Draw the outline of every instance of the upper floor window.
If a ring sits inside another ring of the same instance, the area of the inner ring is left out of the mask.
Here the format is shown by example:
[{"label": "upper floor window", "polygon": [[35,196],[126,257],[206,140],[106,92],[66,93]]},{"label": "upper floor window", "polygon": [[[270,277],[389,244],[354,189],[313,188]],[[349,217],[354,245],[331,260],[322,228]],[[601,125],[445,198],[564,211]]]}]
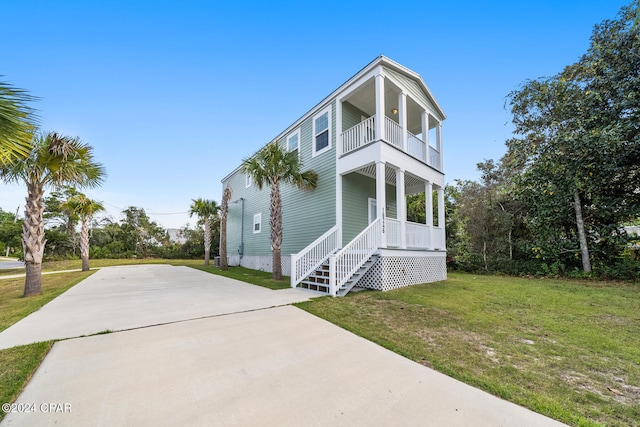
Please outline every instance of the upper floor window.
[{"label": "upper floor window", "polygon": [[314,137],[313,146],[313,154],[314,156],[330,149],[331,147],[331,131],[330,127],[331,111],[331,107],[329,107],[314,117],[313,122],[313,133]]},{"label": "upper floor window", "polygon": [[245,177],[245,188],[251,187],[252,183],[252,176],[250,174],[246,174]]},{"label": "upper floor window", "polygon": [[287,138],[287,147],[288,151],[293,151],[298,150],[298,154],[299,153],[300,141],[300,131],[298,130],[291,135]]}]

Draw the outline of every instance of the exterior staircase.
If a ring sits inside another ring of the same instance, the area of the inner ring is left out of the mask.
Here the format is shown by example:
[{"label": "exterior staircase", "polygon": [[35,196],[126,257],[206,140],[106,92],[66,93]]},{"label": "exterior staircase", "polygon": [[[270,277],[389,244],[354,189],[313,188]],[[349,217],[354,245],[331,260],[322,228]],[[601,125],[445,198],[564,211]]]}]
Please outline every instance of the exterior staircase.
[{"label": "exterior staircase", "polygon": [[379,255],[373,254],[360,268],[360,269],[353,274],[337,291],[337,296],[345,296],[358,282],[371,267],[378,261]]},{"label": "exterior staircase", "polygon": [[314,291],[330,294],[330,271],[329,260],[324,261],[318,268],[301,281],[299,286],[302,288]]},{"label": "exterior staircase", "polygon": [[382,233],[382,223],[380,219],[376,219],[342,249],[339,248],[339,240],[340,228],[335,226],[317,239],[298,254],[293,254],[291,260],[291,287],[297,287],[328,294],[332,296],[344,296],[357,284],[361,277],[377,262]]},{"label": "exterior staircase", "polygon": [[[300,287],[306,289],[323,293],[330,294],[330,269],[329,260],[327,260],[308,276],[300,282]],[[374,254],[337,290],[337,296],[343,297],[352,289],[371,267],[375,264],[379,257],[379,254]]]}]

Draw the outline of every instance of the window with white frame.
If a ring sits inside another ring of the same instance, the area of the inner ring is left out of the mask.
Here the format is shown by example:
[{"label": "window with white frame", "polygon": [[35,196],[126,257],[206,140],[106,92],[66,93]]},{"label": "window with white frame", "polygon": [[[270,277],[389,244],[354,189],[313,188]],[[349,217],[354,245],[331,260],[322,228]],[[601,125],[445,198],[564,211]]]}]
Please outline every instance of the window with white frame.
[{"label": "window with white frame", "polygon": [[251,175],[247,173],[245,176],[245,188],[251,187],[252,183],[252,177]]},{"label": "window with white frame", "polygon": [[300,141],[300,132],[301,131],[297,130],[295,132],[288,137],[287,138],[287,147],[288,151],[294,151],[298,150],[298,154],[299,153]]},{"label": "window with white frame", "polygon": [[261,232],[261,213],[258,213],[253,216],[253,233],[256,234]]},{"label": "window with white frame", "polygon": [[331,130],[330,126],[331,116],[331,107],[328,107],[313,118],[313,133],[314,137],[313,144],[313,156],[317,155],[330,149],[331,147]]}]

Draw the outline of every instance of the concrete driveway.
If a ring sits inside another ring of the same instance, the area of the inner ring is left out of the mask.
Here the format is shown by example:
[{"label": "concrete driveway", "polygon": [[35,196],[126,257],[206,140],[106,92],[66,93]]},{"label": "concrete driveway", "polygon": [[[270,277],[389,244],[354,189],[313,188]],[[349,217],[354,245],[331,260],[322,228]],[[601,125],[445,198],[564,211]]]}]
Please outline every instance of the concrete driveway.
[{"label": "concrete driveway", "polygon": [[155,265],[105,268],[0,335],[2,345],[103,331],[107,329],[123,331],[57,342],[15,404],[22,412],[10,412],[2,422],[2,426],[45,426],[57,424],[68,426],[148,426],[305,425],[536,426],[550,426],[562,424],[463,384],[411,361],[287,304],[314,296],[299,290],[272,291],[188,268]]}]

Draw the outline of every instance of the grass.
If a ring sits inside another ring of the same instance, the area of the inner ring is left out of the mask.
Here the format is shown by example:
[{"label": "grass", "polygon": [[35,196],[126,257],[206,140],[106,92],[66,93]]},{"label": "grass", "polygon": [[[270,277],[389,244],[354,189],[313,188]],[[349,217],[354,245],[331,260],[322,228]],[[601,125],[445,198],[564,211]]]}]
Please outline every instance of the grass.
[{"label": "grass", "polygon": [[555,280],[536,280],[505,277],[451,274],[446,282],[414,286],[386,293],[366,292],[351,294],[342,299],[323,298],[301,303],[297,306],[422,364],[508,400],[571,425],[580,426],[603,425],[619,426],[640,425],[640,287],[628,284]]},{"label": "grass", "polygon": [[[0,332],[27,316],[87,277],[94,272],[74,272],[54,275],[42,275],[43,291],[41,295],[27,298],[22,297],[24,286],[24,278],[0,280]],[[10,403],[14,401],[32,376],[52,346],[54,342],[41,342],[33,344],[26,345],[0,350],[0,403]],[[0,421],[6,414],[0,410]]]},{"label": "grass", "polygon": [[[481,389],[571,425],[580,426],[605,425],[617,426],[640,425],[640,287],[626,283],[558,280],[536,280],[504,277],[449,274],[449,281],[415,286],[385,293],[375,292],[353,293],[344,298],[319,298],[296,305],[302,308],[407,357]],[[21,299],[24,279],[0,279],[0,331],[37,309],[91,273],[74,272],[43,276],[43,296]],[[0,351],[0,402],[13,402],[36,369],[53,343],[38,343]],[[187,266],[273,289],[283,289],[289,286],[288,278],[273,282],[271,274],[233,266],[224,272],[213,266],[204,267],[201,260],[91,260],[92,267],[153,262]],[[59,261],[43,265],[45,271],[80,268],[80,261]]]},{"label": "grass", "polygon": [[[15,347],[8,349],[0,350],[0,403],[13,403],[17,397],[26,385],[54,343],[50,341]],[[0,410],[0,421],[5,415],[4,411]]]}]

